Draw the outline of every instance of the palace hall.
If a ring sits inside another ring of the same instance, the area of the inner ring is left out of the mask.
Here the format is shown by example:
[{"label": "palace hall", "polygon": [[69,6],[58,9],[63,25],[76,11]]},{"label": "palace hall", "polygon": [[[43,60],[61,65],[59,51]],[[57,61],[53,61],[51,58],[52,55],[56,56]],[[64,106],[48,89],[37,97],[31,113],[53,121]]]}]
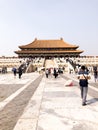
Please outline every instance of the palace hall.
[{"label": "palace hall", "polygon": [[82,52],[83,52],[82,50],[78,50],[79,46],[77,45],[70,44],[64,41],[63,38],[62,38],[55,40],[38,40],[36,37],[35,40],[32,42],[28,44],[19,46],[19,49],[21,49],[14,52],[19,55],[17,56],[21,58],[32,57],[30,58],[39,57],[49,58],[54,57],[79,57]]}]

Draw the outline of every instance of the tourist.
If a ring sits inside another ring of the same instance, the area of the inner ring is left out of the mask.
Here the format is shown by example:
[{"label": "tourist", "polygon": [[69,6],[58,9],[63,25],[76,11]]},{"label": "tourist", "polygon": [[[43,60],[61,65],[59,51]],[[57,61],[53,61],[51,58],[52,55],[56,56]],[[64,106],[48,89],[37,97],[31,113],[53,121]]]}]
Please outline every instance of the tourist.
[{"label": "tourist", "polygon": [[48,68],[47,70],[46,68],[45,75],[46,73],[46,78],[48,78],[49,72]]},{"label": "tourist", "polygon": [[90,79],[90,75],[89,74],[87,70],[86,72],[86,67],[85,66],[81,66],[81,68],[78,73],[78,76],[80,88],[81,92],[82,104],[83,106],[86,105],[86,101],[88,89],[88,79]]},{"label": "tourist", "polygon": [[12,69],[14,76],[15,77],[16,77],[17,69],[15,67]]},{"label": "tourist", "polygon": [[57,69],[55,67],[54,69],[54,77],[56,78],[58,75]]},{"label": "tourist", "polygon": [[93,69],[94,75],[94,79],[96,83],[98,77],[97,66],[94,66]]},{"label": "tourist", "polygon": [[19,80],[21,78],[22,74],[22,68],[20,67],[18,68]]}]

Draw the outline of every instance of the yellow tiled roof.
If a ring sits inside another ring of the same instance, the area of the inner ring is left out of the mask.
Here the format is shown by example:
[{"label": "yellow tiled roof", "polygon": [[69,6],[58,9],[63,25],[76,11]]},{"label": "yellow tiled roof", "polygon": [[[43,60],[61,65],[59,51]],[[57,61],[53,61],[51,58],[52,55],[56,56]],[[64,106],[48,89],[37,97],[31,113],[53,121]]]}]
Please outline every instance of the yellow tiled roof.
[{"label": "yellow tiled roof", "polygon": [[57,40],[39,40],[35,39],[34,41],[26,45],[19,46],[20,49],[27,48],[78,48],[79,46],[69,44],[69,43],[63,41],[63,39]]}]

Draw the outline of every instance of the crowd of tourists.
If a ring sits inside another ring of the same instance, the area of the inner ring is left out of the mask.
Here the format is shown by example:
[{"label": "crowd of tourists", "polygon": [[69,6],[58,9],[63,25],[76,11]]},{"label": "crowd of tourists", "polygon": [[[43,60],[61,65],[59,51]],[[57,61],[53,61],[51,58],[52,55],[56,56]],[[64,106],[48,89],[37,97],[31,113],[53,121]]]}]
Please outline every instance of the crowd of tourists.
[{"label": "crowd of tourists", "polygon": [[63,73],[63,70],[60,68],[47,68],[45,71],[46,77],[47,79],[49,75],[53,75],[56,79],[58,76],[58,75]]}]

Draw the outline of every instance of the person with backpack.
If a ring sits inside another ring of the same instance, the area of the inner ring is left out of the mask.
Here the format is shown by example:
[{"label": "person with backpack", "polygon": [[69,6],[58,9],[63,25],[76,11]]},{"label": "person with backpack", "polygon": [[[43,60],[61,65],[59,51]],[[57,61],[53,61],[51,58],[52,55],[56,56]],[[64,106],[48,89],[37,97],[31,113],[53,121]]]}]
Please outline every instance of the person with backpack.
[{"label": "person with backpack", "polygon": [[78,75],[79,83],[81,92],[82,104],[83,106],[86,105],[86,101],[88,89],[88,79],[90,79],[91,78],[88,71],[87,70],[85,66],[81,66],[80,71],[79,69]]}]

